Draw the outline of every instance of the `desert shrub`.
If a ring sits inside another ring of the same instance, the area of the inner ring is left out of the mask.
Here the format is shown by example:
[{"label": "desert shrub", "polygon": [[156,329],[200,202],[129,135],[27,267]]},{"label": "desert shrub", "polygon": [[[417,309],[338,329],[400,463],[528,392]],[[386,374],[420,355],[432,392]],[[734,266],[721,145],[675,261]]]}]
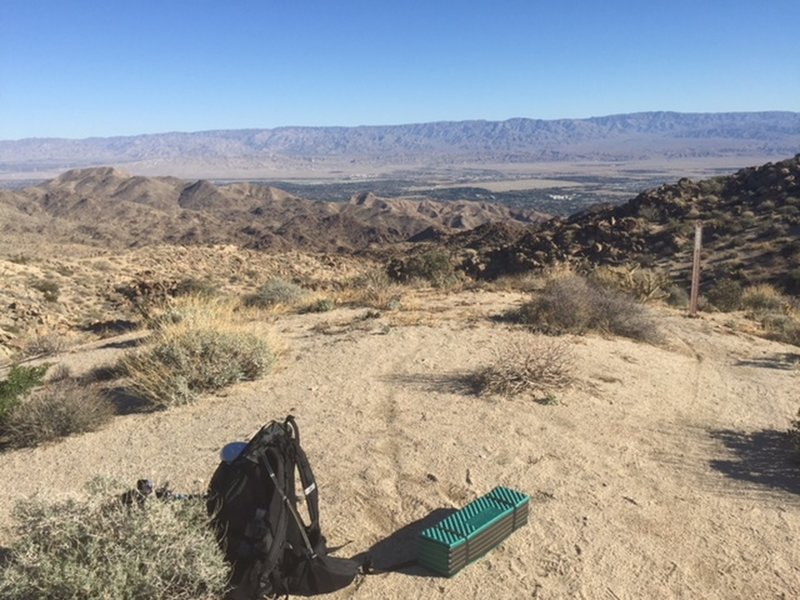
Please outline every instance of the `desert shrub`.
[{"label": "desert shrub", "polygon": [[766,333],[766,336],[777,341],[800,346],[800,319],[794,314],[790,312],[762,312],[755,316]]},{"label": "desert shrub", "polygon": [[774,286],[767,284],[761,284],[745,288],[742,295],[742,303],[743,307],[755,312],[762,311],[773,311],[780,310],[787,304],[787,300]]},{"label": "desert shrub", "polygon": [[391,260],[387,267],[387,274],[393,279],[405,283],[422,280],[438,287],[450,287],[462,279],[460,273],[456,268],[449,252],[437,249],[432,249],[400,259]]},{"label": "desert shrub", "polygon": [[400,307],[403,291],[403,287],[391,279],[384,269],[372,269],[344,282],[341,290],[337,295],[339,302],[343,304],[372,307],[376,309],[393,310]]},{"label": "desert shrub", "polygon": [[328,298],[320,298],[305,305],[300,308],[300,313],[314,313],[327,312],[334,309],[335,305],[334,302]]},{"label": "desert shrub", "polygon": [[235,305],[222,298],[200,295],[190,295],[178,297],[172,297],[148,303],[147,313],[144,317],[144,323],[149,329],[160,330],[175,325],[182,324],[186,327],[226,327],[238,319]]},{"label": "desert shrub", "polygon": [[113,416],[114,410],[110,402],[100,394],[96,388],[83,386],[74,381],[62,380],[44,386],[19,403],[8,416],[5,426],[5,431],[11,444],[17,446],[33,446],[65,437],[74,434],[96,430]]},{"label": "desert shrub", "polygon": [[494,359],[490,365],[478,370],[469,377],[469,381],[476,393],[480,395],[494,395],[513,396],[527,394],[540,398],[547,398],[556,390],[561,389],[571,383],[574,360],[570,346],[562,339],[528,335],[524,337],[513,337],[507,340],[507,345],[500,350],[495,350]]},{"label": "desert shrub", "polygon": [[6,379],[0,382],[0,428],[4,427],[9,416],[19,404],[22,398],[28,394],[35,388],[42,385],[49,365],[31,366],[14,365],[10,370]]},{"label": "desert shrub", "polygon": [[31,287],[39,291],[43,294],[45,300],[49,302],[56,302],[58,299],[60,291],[60,286],[56,281],[50,280],[36,280],[31,283]]},{"label": "desert shrub", "polygon": [[[784,288],[787,293],[797,296],[800,296],[800,268],[789,271],[785,276],[783,282]],[[800,244],[798,244],[796,250],[799,256],[800,254]]]},{"label": "desert shrub", "polygon": [[637,265],[629,266],[610,267],[602,266],[593,270],[590,276],[593,282],[602,287],[609,287],[623,292],[642,302],[658,299],[666,297],[670,281],[666,274],[650,268],[643,268]]},{"label": "desert shrub", "polygon": [[111,497],[109,491],[101,488],[84,500],[70,499],[50,504],[38,499],[19,502],[14,511],[17,540],[11,548],[0,578],[0,597],[9,600],[29,600],[35,598],[55,598],[141,600],[209,600],[222,597],[226,587],[229,571],[208,521],[205,503],[200,500],[150,501],[145,509],[127,507]]},{"label": "desert shrub", "polygon": [[33,335],[24,339],[22,346],[23,352],[28,356],[51,356],[63,352],[67,349],[66,337],[56,332],[47,332]]},{"label": "desert shrub", "polygon": [[665,301],[671,306],[682,308],[687,307],[690,301],[690,296],[686,289],[677,285],[673,285],[668,288]]},{"label": "desert shrub", "polygon": [[252,306],[260,308],[271,308],[277,305],[290,305],[296,303],[306,295],[306,291],[298,285],[280,278],[276,278],[268,281],[258,288],[256,292],[246,297],[245,302],[248,306]]},{"label": "desert shrub", "polygon": [[219,288],[214,282],[208,279],[200,278],[187,278],[178,282],[174,291],[174,296],[194,296],[215,297],[219,292]]},{"label": "desert shrub", "polygon": [[660,222],[662,217],[662,213],[660,209],[653,205],[644,205],[644,204],[639,207],[638,212],[639,217],[647,221],[654,222]]},{"label": "desert shrub", "polygon": [[543,290],[530,301],[508,315],[513,321],[529,326],[533,330],[549,334],[582,333],[591,330],[618,335],[652,343],[659,341],[660,335],[654,318],[644,305],[616,290],[600,286],[580,275],[568,275],[548,282]]},{"label": "desert shrub", "polygon": [[31,264],[33,260],[29,255],[19,254],[14,256],[9,257],[7,260],[13,263],[23,265]]},{"label": "desert shrub", "polygon": [[215,391],[238,381],[255,379],[267,372],[275,359],[267,343],[255,335],[244,331],[184,328],[165,328],[152,346],[124,357],[121,362],[132,392],[156,407],[165,407],[193,402],[202,393]]},{"label": "desert shrub", "polygon": [[723,278],[713,284],[706,294],[706,298],[714,307],[723,312],[729,312],[740,309],[742,305],[743,288],[740,283],[734,280],[727,278]]}]

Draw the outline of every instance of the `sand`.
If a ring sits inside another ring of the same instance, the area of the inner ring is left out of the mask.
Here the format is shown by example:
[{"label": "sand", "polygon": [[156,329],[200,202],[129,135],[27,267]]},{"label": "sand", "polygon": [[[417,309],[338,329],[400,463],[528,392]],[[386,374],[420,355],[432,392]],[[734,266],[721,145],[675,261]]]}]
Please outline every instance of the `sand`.
[{"label": "sand", "polygon": [[[799,349],[732,331],[725,316],[690,319],[662,308],[665,344],[656,346],[593,335],[567,338],[575,353],[575,385],[557,395],[560,404],[547,407],[526,398],[478,398],[463,386],[461,375],[488,363],[495,348],[516,331],[488,318],[523,298],[512,292],[469,291],[443,297],[432,292],[412,310],[363,319],[366,309],[338,309],[328,313],[278,316],[273,327],[286,349],[276,372],[259,381],[244,383],[192,405],[165,412],[118,417],[104,429],[40,448],[0,452],[0,525],[8,525],[14,501],[35,493],[54,498],[78,493],[93,475],[115,476],[132,484],[140,477],[150,477],[182,491],[203,490],[215,467],[220,447],[231,440],[245,439],[266,421],[295,414],[320,487],[323,530],[333,546],[348,542],[340,556],[370,551],[379,568],[413,556],[413,534],[446,509],[459,508],[500,483],[531,495],[531,521],[492,552],[451,579],[437,577],[420,567],[364,578],[330,598],[609,598],[800,598],[800,468],[792,461],[784,433],[798,407]],[[116,359],[135,339],[94,341],[61,357],[76,373]],[[2,530],[0,546],[11,543],[11,531]]]}]

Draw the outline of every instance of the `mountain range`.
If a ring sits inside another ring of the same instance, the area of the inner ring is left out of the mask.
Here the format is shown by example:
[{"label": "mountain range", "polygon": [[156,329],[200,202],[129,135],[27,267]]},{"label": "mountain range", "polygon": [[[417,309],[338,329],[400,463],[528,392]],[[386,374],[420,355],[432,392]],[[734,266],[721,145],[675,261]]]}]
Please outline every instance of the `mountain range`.
[{"label": "mountain range", "polygon": [[319,171],[339,169],[343,175],[366,168],[462,165],[572,161],[620,161],[738,156],[775,158],[795,154],[800,148],[800,112],[703,113],[647,112],[580,119],[545,120],[518,118],[501,121],[462,121],[383,126],[333,127],[290,127],[155,134],[85,139],[36,138],[0,141],[0,176],[29,174],[32,178],[43,171],[103,165],[121,166],[137,174],[223,178],[227,175],[257,175],[262,172]]},{"label": "mountain range", "polygon": [[546,218],[532,209],[518,209],[499,204],[464,201],[440,202],[423,199],[384,199],[369,193],[356,194],[348,202],[326,202],[303,199],[276,188],[250,183],[216,185],[206,180],[187,181],[173,177],[151,177],[135,176],[111,167],[69,170],[53,180],[20,190],[0,190],[0,235],[17,246],[28,240],[34,245],[43,237],[49,241],[119,249],[160,244],[233,244],[255,249],[284,250],[298,248],[306,250],[331,252],[360,250],[408,240],[423,232],[450,232],[471,229],[484,223],[509,221],[527,223]]}]

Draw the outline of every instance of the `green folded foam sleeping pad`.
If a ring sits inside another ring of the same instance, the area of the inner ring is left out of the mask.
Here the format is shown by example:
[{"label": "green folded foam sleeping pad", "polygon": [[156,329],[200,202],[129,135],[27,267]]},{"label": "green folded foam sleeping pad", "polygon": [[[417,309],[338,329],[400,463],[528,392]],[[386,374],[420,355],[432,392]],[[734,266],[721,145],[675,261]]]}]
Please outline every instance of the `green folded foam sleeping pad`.
[{"label": "green folded foam sleeping pad", "polygon": [[505,487],[496,487],[486,495],[478,499],[419,534],[417,549],[417,559],[419,563],[442,575],[451,576],[498,545],[514,531],[527,523],[530,496]]}]

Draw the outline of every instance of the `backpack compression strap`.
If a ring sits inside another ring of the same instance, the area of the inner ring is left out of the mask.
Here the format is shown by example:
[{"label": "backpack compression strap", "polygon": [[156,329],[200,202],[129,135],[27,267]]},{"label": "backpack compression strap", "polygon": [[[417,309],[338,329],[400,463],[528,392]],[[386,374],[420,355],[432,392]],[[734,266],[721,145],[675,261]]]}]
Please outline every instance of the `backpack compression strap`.
[{"label": "backpack compression strap", "polygon": [[292,505],[292,503],[286,495],[278,480],[278,478],[265,456],[262,463],[267,471],[283,501],[283,505],[294,518],[298,526],[300,533],[309,552],[310,558],[314,558],[316,554],[309,539],[303,522]]},{"label": "backpack compression strap", "polygon": [[308,527],[310,533],[312,538],[318,539],[321,533],[319,506],[319,493],[313,472],[307,457],[300,444],[300,436],[299,429],[293,416],[289,414],[285,421],[285,425],[289,425],[293,431],[293,441],[297,466],[303,488],[307,508],[311,522]]}]

